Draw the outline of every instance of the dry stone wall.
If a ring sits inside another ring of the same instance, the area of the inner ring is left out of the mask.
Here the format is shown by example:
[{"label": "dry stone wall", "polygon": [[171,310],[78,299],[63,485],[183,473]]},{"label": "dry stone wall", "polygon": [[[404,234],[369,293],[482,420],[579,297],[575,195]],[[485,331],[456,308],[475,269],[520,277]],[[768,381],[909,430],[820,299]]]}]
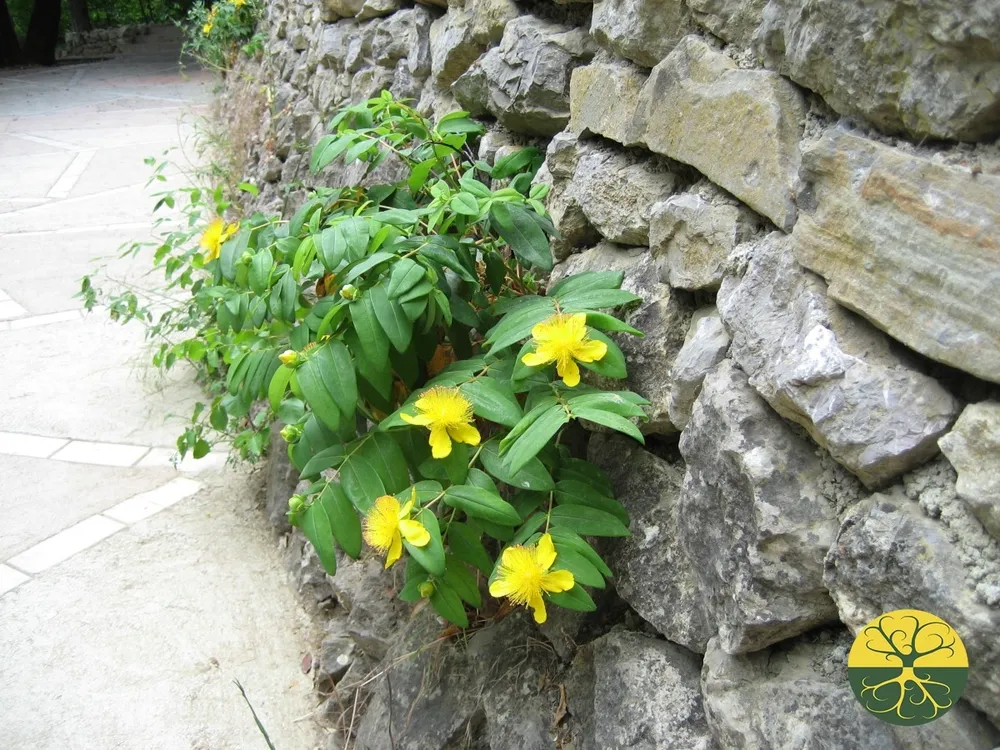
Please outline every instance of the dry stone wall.
[{"label": "dry stone wall", "polygon": [[[582,270],[618,269],[644,302],[625,316],[647,336],[623,341],[632,387],[651,401],[646,446],[598,432],[589,436],[589,458],[605,468],[632,516],[632,537],[606,547],[617,584],[591,616],[558,611],[540,631],[520,613],[485,626],[463,645],[435,641],[442,629],[425,610],[415,616],[386,596],[400,583],[372,561],[346,562],[334,582],[323,576],[303,540],[289,536],[302,583],[329,616],[330,635],[313,671],[331,716],[349,715],[359,748],[806,748],[989,748],[1000,744],[1000,178],[1000,0],[850,0],[834,3],[775,0],[464,0],[411,5],[404,0],[271,0],[264,23],[266,55],[240,64],[230,78],[230,92],[249,81],[266,88],[270,105],[257,128],[246,177],[263,185],[260,206],[289,213],[310,186],[360,179],[356,169],[308,174],[308,152],[333,110],[388,89],[433,116],[464,107],[490,126],[479,153],[487,161],[528,144],[547,153],[536,180],[552,186],[547,205],[559,230],[553,279]],[[850,694],[844,667],[852,634],[879,613],[898,608],[924,608],[945,618],[963,635],[972,667],[964,700],[941,720],[917,729],[892,727],[867,714]],[[296,479],[272,466],[268,500],[277,521]]]}]

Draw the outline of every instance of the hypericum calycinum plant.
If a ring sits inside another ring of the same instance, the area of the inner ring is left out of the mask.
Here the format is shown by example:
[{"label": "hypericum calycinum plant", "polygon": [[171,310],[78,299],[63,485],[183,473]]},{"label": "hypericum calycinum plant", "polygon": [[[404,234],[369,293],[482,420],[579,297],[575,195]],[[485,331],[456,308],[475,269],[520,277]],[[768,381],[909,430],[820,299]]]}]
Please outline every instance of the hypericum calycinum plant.
[{"label": "hypericum calycinum plant", "polygon": [[[256,215],[231,224],[199,214],[203,235],[171,243],[156,260],[192,297],[179,320],[200,322],[192,337],[160,349],[160,361],[172,356],[192,360],[225,389],[207,410],[211,427],[243,430],[242,446],[260,447],[271,417],[279,418],[291,461],[312,485],[289,502],[289,518],[310,540],[329,574],[336,572],[335,546],[356,559],[366,544],[390,565],[405,563],[404,601],[427,599],[438,614],[461,627],[469,624],[466,608],[482,605],[478,574],[489,578],[489,593],[531,607],[537,622],[545,621],[547,603],[584,611],[595,607],[584,586],[603,587],[610,570],[584,537],[628,535],[629,518],[602,471],[560,445],[562,432],[572,420],[584,420],[643,439],[632,419],[645,419],[642,398],[628,391],[608,391],[581,382],[581,368],[600,375],[599,382],[626,377],[624,356],[607,332],[639,333],[606,311],[639,301],[621,288],[621,273],[585,273],[563,279],[543,293],[533,273],[553,267],[548,238],[554,231],[541,203],[547,188],[530,184],[542,159],[534,148],[523,149],[494,163],[475,162],[469,142],[482,128],[459,111],[433,125],[404,103],[384,95],[340,112],[313,152],[312,168],[320,171],[339,158],[373,167],[391,159],[404,177],[395,183],[317,190],[288,223]],[[180,449],[200,445],[209,427],[197,416]],[[154,320],[147,309],[133,305],[133,317]],[[214,357],[211,371],[202,365],[210,352]]]},{"label": "hypericum calycinum plant", "polygon": [[220,71],[228,70],[240,49],[250,54],[261,48],[260,41],[254,34],[257,22],[262,13],[262,3],[258,0],[218,0],[212,3],[198,2],[192,6],[182,27],[186,36],[183,52],[196,58],[204,65]]}]

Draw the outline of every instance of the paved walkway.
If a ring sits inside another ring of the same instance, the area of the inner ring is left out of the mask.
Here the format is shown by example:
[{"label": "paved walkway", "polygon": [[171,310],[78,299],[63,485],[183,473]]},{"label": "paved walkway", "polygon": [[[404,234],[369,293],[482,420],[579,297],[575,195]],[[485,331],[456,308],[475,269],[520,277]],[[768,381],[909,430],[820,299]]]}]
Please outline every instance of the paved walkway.
[{"label": "paved walkway", "polygon": [[[216,456],[175,469],[169,462],[179,426],[200,394],[183,371],[165,379],[147,367],[149,352],[139,327],[112,325],[102,313],[84,317],[72,296],[97,257],[113,256],[121,242],[148,236],[151,221],[145,157],[180,147],[170,158],[183,166],[198,115],[206,111],[214,81],[204,72],[177,73],[179,39],[173,29],[159,29],[118,60],[0,73],[0,498],[0,747],[21,750],[187,749],[266,748],[233,681],[241,681],[278,750],[315,747],[310,679],[298,669],[309,642],[308,621],[285,577],[275,545],[254,503],[255,485]],[[115,260],[111,273],[134,276],[142,266]],[[184,170],[172,169],[169,184],[182,184]]]}]

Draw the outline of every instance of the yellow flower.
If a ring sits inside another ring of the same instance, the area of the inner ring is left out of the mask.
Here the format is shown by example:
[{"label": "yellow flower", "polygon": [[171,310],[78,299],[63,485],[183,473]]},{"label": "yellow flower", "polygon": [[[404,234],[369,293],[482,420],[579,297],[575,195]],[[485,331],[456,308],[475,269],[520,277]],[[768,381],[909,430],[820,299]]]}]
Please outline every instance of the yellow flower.
[{"label": "yellow flower", "polygon": [[409,424],[428,427],[430,431],[429,441],[433,457],[439,459],[449,456],[452,449],[452,440],[475,446],[480,442],[480,434],[473,423],[472,404],[455,387],[435,387],[423,393],[415,403],[418,415],[400,414],[401,418]]},{"label": "yellow flower", "polygon": [[208,226],[203,233],[200,241],[200,245],[206,252],[206,261],[210,261],[219,257],[222,245],[238,230],[238,224],[234,223],[226,225],[222,218],[216,217]]},{"label": "yellow flower", "polygon": [[556,362],[557,372],[567,387],[574,387],[580,383],[580,372],[576,362],[590,363],[602,359],[607,352],[607,345],[603,342],[587,338],[586,313],[565,314],[558,313],[534,326],[532,332],[535,350],[523,356],[522,361],[525,365],[533,367]]},{"label": "yellow flower", "polygon": [[527,547],[519,545],[508,547],[503,551],[497,577],[488,589],[493,597],[508,597],[514,604],[530,606],[536,623],[542,624],[548,619],[542,592],[557,593],[567,591],[574,587],[575,581],[572,573],[563,569],[549,572],[557,557],[551,535],[545,533],[534,547]]},{"label": "yellow flower", "polygon": [[430,542],[430,535],[426,528],[418,521],[410,520],[409,516],[414,504],[413,498],[402,506],[394,496],[380,496],[366,515],[364,527],[364,537],[367,543],[378,551],[387,553],[385,568],[388,568],[402,556],[402,539],[419,548],[425,546]]},{"label": "yellow flower", "polygon": [[209,20],[213,20],[216,18],[218,11],[218,7],[214,6],[209,10],[208,17]]},{"label": "yellow flower", "polygon": [[214,24],[210,21],[205,23],[203,27],[203,35],[208,36],[211,32]]},{"label": "yellow flower", "polygon": [[229,0],[229,3],[235,7],[239,8],[240,7],[244,6],[246,4],[246,0]]}]

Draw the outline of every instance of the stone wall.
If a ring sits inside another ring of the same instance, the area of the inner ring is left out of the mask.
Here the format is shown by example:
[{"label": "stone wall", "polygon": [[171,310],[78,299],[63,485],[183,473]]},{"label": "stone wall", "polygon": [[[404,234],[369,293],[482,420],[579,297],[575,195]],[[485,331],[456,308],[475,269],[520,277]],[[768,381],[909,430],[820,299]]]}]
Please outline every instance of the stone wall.
[{"label": "stone wall", "polygon": [[[414,616],[388,596],[399,582],[372,561],[345,564],[334,581],[321,574],[303,541],[289,536],[302,584],[328,612],[330,633],[313,671],[330,713],[355,731],[360,748],[917,748],[981,749],[1000,744],[1000,185],[1000,2],[886,0],[805,3],[786,0],[601,0],[597,3],[484,0],[409,6],[398,0],[272,0],[263,26],[269,38],[262,61],[243,61],[230,80],[264,84],[272,106],[260,123],[246,178],[262,183],[261,206],[290,212],[316,179],[308,173],[308,152],[334,108],[389,90],[436,116],[461,107],[490,124],[480,152],[486,160],[527,144],[547,150],[538,179],[552,185],[548,207],[561,232],[553,278],[587,269],[619,269],[645,302],[628,317],[647,337],[624,342],[633,388],[651,401],[647,448],[617,436],[592,434],[588,454],[607,470],[632,516],[632,537],[605,549],[617,581],[594,616],[560,612],[539,632],[521,613],[485,624],[460,644],[436,641],[443,628],[424,610]],[[964,638],[972,667],[964,700],[943,719],[919,728],[897,729],[865,713],[851,695],[844,671],[851,635],[877,614],[897,608],[927,609],[947,619]],[[277,520],[296,478],[278,466],[268,493]]]},{"label": "stone wall", "polygon": [[101,58],[110,56],[123,52],[128,44],[132,44],[150,32],[150,24],[130,24],[124,26],[105,29],[97,29],[85,32],[66,31],[63,44],[57,49],[57,59]]}]

